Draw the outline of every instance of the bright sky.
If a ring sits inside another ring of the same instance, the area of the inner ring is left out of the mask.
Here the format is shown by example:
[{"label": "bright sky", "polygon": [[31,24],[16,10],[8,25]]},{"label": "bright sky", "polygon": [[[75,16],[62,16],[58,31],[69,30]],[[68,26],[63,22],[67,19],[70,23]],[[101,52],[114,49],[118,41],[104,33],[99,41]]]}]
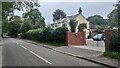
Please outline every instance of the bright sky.
[{"label": "bright sky", "polygon": [[[64,1],[67,1],[69,0],[66,0],[63,1],[63,0],[59,0],[64,2],[59,2],[52,2],[52,1],[59,1],[55,0],[41,0],[44,1],[49,1],[51,2],[39,2],[41,6],[39,9],[42,14],[42,15],[45,19],[45,22],[48,24],[52,23],[52,16],[53,12],[57,9],[60,9],[64,11],[68,16],[77,14],[77,12],[80,6],[82,8],[83,14],[86,18],[90,16],[92,16],[96,14],[103,16],[105,18],[107,18],[107,16],[115,7],[112,5],[118,2],[117,1],[115,2],[95,2],[95,1],[95,0],[89,0],[90,1],[94,1],[94,2],[65,2]],[[16,13],[15,11],[16,15],[22,16],[22,13],[26,11],[22,11],[20,12],[16,11]],[[104,1],[102,0],[96,0],[97,1]],[[79,0],[74,0],[75,1],[81,1]],[[114,0],[108,0],[111,1],[116,1]],[[89,1],[87,0],[85,0],[83,1]],[[74,1],[72,0],[70,0],[69,1],[70,1]],[[107,0],[103,0],[105,1]]]}]

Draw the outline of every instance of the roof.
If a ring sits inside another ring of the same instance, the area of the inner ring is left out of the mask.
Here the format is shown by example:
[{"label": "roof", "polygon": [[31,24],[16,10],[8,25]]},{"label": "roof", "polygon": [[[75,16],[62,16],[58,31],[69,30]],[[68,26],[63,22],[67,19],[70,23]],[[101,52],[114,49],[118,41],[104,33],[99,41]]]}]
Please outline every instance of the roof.
[{"label": "roof", "polygon": [[[55,23],[62,22],[68,20],[72,18],[76,18],[77,16],[82,15],[84,17],[82,14],[75,14],[77,15],[68,16],[62,19],[58,20],[57,19]],[[52,24],[53,24],[53,23],[52,22]]]},{"label": "roof", "polygon": [[77,17],[80,16],[81,20],[78,20],[84,22],[88,22],[84,16],[81,14],[83,13],[79,14],[68,16],[62,19],[58,20],[57,20],[53,23],[51,24],[60,23],[64,23],[64,21],[67,21],[68,23],[69,20]]}]

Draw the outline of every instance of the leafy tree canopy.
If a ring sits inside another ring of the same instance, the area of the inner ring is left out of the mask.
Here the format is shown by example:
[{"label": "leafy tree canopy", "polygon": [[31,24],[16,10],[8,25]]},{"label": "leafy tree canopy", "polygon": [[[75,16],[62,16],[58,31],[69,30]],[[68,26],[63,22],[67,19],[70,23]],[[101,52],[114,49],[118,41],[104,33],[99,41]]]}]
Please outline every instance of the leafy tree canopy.
[{"label": "leafy tree canopy", "polygon": [[69,25],[71,29],[71,32],[75,32],[76,31],[76,27],[78,23],[75,19],[70,19]]},{"label": "leafy tree canopy", "polygon": [[29,9],[31,10],[24,13],[23,12],[23,16],[24,20],[29,20],[29,22],[28,23],[32,26],[30,27],[34,29],[39,28],[44,28],[45,26],[44,18],[42,16],[39,10],[37,9]]},{"label": "leafy tree canopy", "polygon": [[98,15],[93,15],[95,16],[91,16],[86,19],[91,23],[95,25],[99,25],[106,24],[106,21],[102,16]]},{"label": "leafy tree canopy", "polygon": [[31,29],[30,23],[29,25],[30,20],[24,20],[22,24],[21,23],[20,31],[22,34],[26,34],[24,33]]},{"label": "leafy tree canopy", "polygon": [[32,8],[36,7],[40,7],[40,6],[37,1],[38,0],[31,1],[31,2],[24,0],[25,1],[17,2],[2,2],[2,12],[3,18],[13,15],[15,13],[13,11],[17,9],[18,10],[20,11],[23,10],[24,7],[26,10],[30,10]]},{"label": "leafy tree canopy", "polygon": [[112,12],[108,14],[108,19],[109,17],[108,22],[108,24],[112,27],[114,27],[118,25],[117,21],[118,22],[117,18],[118,20],[118,9],[114,9],[113,11],[112,9]]},{"label": "leafy tree canopy", "polygon": [[13,19],[14,23],[20,23],[18,24],[22,23],[22,20],[20,16],[14,16]]},{"label": "leafy tree canopy", "polygon": [[53,14],[53,21],[65,18],[66,17],[66,13],[64,12],[62,11],[64,10],[56,9],[54,13]]},{"label": "leafy tree canopy", "polygon": [[23,10],[24,7],[26,10],[30,10],[31,8],[38,7],[40,6],[37,1],[37,0],[32,1],[30,2],[27,0],[28,1],[25,0],[24,1],[18,2],[2,2],[2,22],[3,20],[2,26],[3,30],[2,28],[2,33],[9,31],[6,29],[9,29],[8,26],[9,28],[8,17],[10,21],[11,20],[12,22],[14,15],[14,10],[19,10],[19,11]]},{"label": "leafy tree canopy", "polygon": [[20,26],[20,25],[22,22],[21,17],[17,16],[15,16],[14,15],[13,20],[9,20],[8,27],[9,25],[8,30],[8,32],[11,37],[17,37],[17,36],[20,31],[19,32]]}]

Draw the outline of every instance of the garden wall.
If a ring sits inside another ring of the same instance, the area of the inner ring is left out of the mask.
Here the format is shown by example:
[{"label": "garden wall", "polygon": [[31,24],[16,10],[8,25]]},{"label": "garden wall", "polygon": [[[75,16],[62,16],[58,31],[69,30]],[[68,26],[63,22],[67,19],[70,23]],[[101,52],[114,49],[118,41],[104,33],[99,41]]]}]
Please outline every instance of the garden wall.
[{"label": "garden wall", "polygon": [[86,45],[86,33],[84,32],[79,32],[75,33],[71,32],[67,32],[67,44],[68,46],[73,45]]}]

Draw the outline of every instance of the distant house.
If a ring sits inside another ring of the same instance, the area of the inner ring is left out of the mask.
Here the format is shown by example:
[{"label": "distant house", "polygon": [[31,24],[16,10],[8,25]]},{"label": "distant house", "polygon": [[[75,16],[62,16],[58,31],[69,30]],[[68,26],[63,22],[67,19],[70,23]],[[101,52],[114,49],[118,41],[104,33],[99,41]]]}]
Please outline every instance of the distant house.
[{"label": "distant house", "polygon": [[[78,14],[70,16],[68,16],[65,18],[59,20],[55,20],[51,25],[51,29],[52,28],[55,30],[57,28],[64,26],[68,27],[69,32],[70,30],[70,26],[69,25],[70,19],[76,19],[74,20],[78,21],[77,27],[76,28],[76,32],[78,32],[78,28],[79,24],[85,23],[87,27],[87,28],[83,30],[86,31],[86,37],[88,37],[90,33],[90,29],[91,27],[89,21],[87,21],[85,17],[82,15],[82,11],[80,7],[78,13]],[[93,28],[95,27],[93,26],[92,26]]]}]

